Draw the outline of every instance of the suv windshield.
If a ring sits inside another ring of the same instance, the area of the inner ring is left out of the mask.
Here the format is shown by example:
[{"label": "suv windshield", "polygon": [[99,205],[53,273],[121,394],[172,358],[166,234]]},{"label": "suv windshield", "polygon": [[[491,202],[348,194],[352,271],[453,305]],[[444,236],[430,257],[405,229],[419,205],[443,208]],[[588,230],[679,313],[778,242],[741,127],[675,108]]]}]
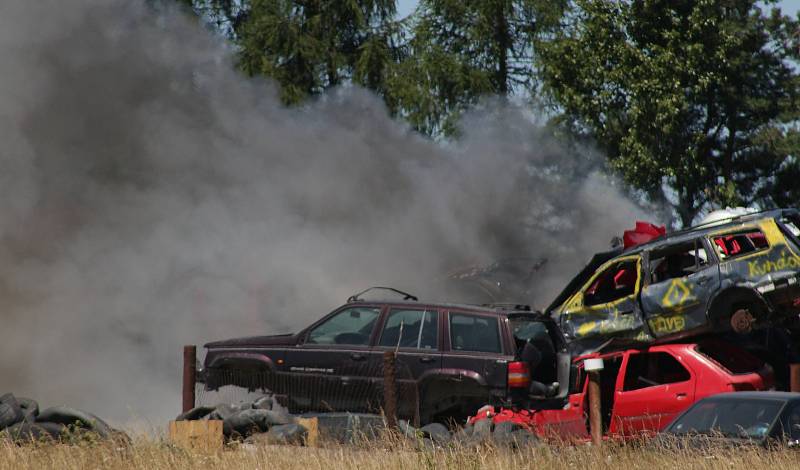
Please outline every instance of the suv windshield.
[{"label": "suv windshield", "polygon": [[677,435],[695,434],[716,435],[741,439],[766,437],[767,433],[778,416],[784,404],[782,401],[750,399],[728,399],[726,400],[706,400],[697,404],[670,426],[670,431]]}]

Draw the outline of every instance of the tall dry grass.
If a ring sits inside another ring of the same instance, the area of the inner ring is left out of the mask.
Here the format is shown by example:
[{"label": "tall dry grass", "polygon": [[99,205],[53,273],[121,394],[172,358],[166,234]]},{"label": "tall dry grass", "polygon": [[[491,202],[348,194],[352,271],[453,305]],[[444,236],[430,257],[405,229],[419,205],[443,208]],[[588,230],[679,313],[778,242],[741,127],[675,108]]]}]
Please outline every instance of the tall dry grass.
[{"label": "tall dry grass", "polygon": [[173,446],[163,441],[142,437],[129,446],[85,443],[78,445],[52,444],[35,444],[18,446],[5,442],[0,442],[0,470],[41,469],[171,469],[175,470],[202,469],[309,469],[332,470],[342,468],[393,470],[432,469],[559,469],[647,469],[667,468],[680,470],[699,469],[800,469],[800,450],[720,449],[713,452],[684,451],[675,449],[652,449],[646,446],[605,444],[601,449],[588,446],[545,446],[514,450],[493,447],[447,448],[418,450],[409,445],[381,444],[370,446],[328,446],[321,448],[274,446],[236,445],[214,453],[190,452]]}]

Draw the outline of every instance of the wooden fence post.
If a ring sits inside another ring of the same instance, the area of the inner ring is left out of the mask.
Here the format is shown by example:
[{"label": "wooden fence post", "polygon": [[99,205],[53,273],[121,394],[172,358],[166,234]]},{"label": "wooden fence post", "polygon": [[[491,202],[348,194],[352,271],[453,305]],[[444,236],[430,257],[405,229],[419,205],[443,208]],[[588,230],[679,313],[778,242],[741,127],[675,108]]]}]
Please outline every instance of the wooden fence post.
[{"label": "wooden fence post", "polygon": [[387,426],[390,428],[397,428],[397,409],[396,366],[396,355],[394,351],[385,351],[383,358],[384,386],[384,410]]},{"label": "wooden fence post", "polygon": [[592,443],[599,446],[602,442],[603,429],[602,428],[601,401],[602,403],[601,381],[600,372],[603,368],[603,360],[598,358],[584,360],[584,369],[589,375],[588,393],[589,407],[590,428]]},{"label": "wooden fence post", "polygon": [[182,412],[184,413],[195,407],[195,394],[196,372],[196,345],[185,345],[183,352],[183,378],[182,401]]}]

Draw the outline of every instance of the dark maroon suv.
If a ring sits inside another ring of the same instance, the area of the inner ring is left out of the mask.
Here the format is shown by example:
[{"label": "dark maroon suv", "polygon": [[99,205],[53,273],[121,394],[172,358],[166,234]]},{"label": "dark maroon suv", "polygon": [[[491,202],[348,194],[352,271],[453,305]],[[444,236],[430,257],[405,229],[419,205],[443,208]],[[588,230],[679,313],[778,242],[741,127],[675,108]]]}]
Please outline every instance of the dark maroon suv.
[{"label": "dark maroon suv", "polygon": [[[209,343],[199,379],[209,391],[230,385],[272,391],[295,412],[314,411],[378,411],[383,403],[383,354],[389,350],[397,350],[398,414],[408,418],[418,417],[422,423],[468,416],[484,404],[507,405],[517,398],[528,399],[537,393],[533,384],[547,384],[538,401],[558,400],[567,394],[570,359],[563,336],[551,319],[524,306],[468,305],[418,302],[412,295],[401,293],[402,297],[396,300],[363,300],[359,293],[346,303],[297,334],[247,337]],[[539,357],[533,362],[521,359],[528,343],[534,345]]]}]

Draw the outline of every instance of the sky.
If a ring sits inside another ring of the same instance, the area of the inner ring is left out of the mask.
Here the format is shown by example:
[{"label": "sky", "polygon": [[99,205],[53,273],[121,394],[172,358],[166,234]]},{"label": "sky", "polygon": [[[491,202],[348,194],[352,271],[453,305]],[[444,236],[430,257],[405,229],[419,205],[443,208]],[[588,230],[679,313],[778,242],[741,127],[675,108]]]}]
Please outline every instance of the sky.
[{"label": "sky", "polygon": [[[400,15],[405,16],[411,13],[417,4],[418,0],[398,0],[398,11]],[[794,14],[800,10],[800,0],[784,0],[779,3],[780,8],[786,12]]]}]

